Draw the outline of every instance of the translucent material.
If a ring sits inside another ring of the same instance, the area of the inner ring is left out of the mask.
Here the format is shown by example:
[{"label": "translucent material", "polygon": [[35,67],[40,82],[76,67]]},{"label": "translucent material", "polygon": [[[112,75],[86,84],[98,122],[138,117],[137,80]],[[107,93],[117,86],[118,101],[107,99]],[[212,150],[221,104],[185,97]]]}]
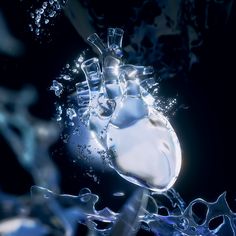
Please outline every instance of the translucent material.
[{"label": "translucent material", "polygon": [[84,61],[81,65],[81,67],[83,71],[86,76],[86,77],[91,93],[95,92],[96,93],[100,91],[102,81],[101,78],[101,71],[99,63],[99,60],[96,58],[91,58],[91,59]]},{"label": "translucent material", "polygon": [[101,101],[99,104],[99,97],[103,95],[101,90],[102,80],[102,73],[100,68],[99,61],[97,58],[91,58],[91,59],[84,61],[81,65],[81,67],[83,71],[86,76],[86,78],[90,91],[89,115],[88,125],[92,133],[93,137],[96,137],[101,144],[104,145],[104,141],[106,137],[106,128],[109,121],[107,118],[107,116],[103,116],[103,109],[104,109],[101,105]]},{"label": "translucent material", "polygon": [[88,84],[87,81],[84,81],[76,84],[76,89],[78,105],[79,108],[78,111],[81,117],[85,112],[86,112],[89,106],[90,97]]},{"label": "translucent material", "polygon": [[104,53],[106,48],[105,47],[105,46],[98,35],[95,33],[91,35],[87,38],[88,41],[98,49],[100,53]]},{"label": "translucent material", "polygon": [[109,28],[108,30],[107,41],[108,49],[113,51],[114,54],[119,58],[123,56],[122,49],[121,51],[122,45],[122,43],[124,31],[122,29],[116,28]]},{"label": "translucent material", "polygon": [[141,186],[143,186],[158,192],[166,191],[168,189],[173,185],[179,173],[181,165],[181,152],[179,142],[173,129],[167,119],[160,113],[153,109],[149,109],[145,102],[143,100],[138,85],[133,81],[128,81],[126,93],[114,112],[107,130],[107,146],[110,152],[113,165],[120,175],[126,179]]},{"label": "translucent material", "polygon": [[139,78],[144,76],[149,75],[154,73],[154,71],[153,67],[149,66],[139,66],[128,64],[127,65],[123,65],[121,68],[121,70],[125,72],[126,74],[128,71],[132,72],[134,77],[139,77]]},{"label": "translucent material", "polygon": [[[154,72],[153,67],[138,66],[124,63],[121,59],[117,50],[121,50],[123,35],[123,30],[116,28],[108,28],[107,47],[95,33],[87,39],[96,46],[102,55],[101,69],[97,58],[90,59],[82,63],[81,67],[86,76],[90,91],[90,109],[89,128],[106,150],[110,158],[110,165],[124,178],[133,183],[147,188],[157,192],[162,192],[168,190],[175,182],[179,174],[181,166],[181,151],[179,142],[174,130],[166,117],[154,109],[154,100],[151,94],[139,84],[145,85],[148,80],[153,80],[152,76]],[[102,102],[104,107],[107,107],[109,111],[105,119],[102,115]],[[108,104],[112,105],[109,108]]]}]

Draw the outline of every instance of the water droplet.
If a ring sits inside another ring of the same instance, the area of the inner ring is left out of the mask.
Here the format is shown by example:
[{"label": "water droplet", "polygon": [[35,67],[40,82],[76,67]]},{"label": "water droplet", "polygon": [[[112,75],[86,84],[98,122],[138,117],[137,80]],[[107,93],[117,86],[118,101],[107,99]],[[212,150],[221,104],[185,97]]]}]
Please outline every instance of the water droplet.
[{"label": "water droplet", "polygon": [[54,91],[56,96],[60,96],[62,94],[63,90],[63,85],[57,81],[55,80],[53,80],[53,84],[50,88],[50,90],[53,90]]},{"label": "water droplet", "polygon": [[66,113],[70,120],[74,119],[73,118],[77,116],[77,115],[74,109],[72,108],[67,108]]},{"label": "water droplet", "polygon": [[55,6],[57,10],[60,10],[61,8],[60,4],[57,2],[56,2]]},{"label": "water droplet", "polygon": [[62,113],[62,107],[61,106],[57,106],[56,110],[57,114],[57,116],[56,120],[59,121],[63,118],[61,117]]},{"label": "water droplet", "polygon": [[46,9],[47,7],[48,2],[47,4],[47,2],[43,2],[42,7],[42,8]]},{"label": "water droplet", "polygon": [[113,193],[113,196],[117,197],[121,197],[125,196],[125,193],[123,192],[117,192]]},{"label": "water droplet", "polygon": [[49,13],[49,17],[51,17],[51,18],[55,16],[56,12],[57,11],[52,11]]},{"label": "water droplet", "polygon": [[33,31],[33,27],[30,23],[29,27],[31,32]]},{"label": "water droplet", "polygon": [[68,75],[64,75],[61,77],[65,80],[71,80],[71,77]]},{"label": "water droplet", "polygon": [[78,59],[78,62],[81,63],[84,61],[84,58],[81,54]]},{"label": "water droplet", "polygon": [[39,12],[41,15],[44,13],[44,9],[42,8],[41,9],[40,7]]},{"label": "water droplet", "polygon": [[37,15],[35,19],[36,22],[39,23],[41,19],[41,15]]},{"label": "water droplet", "polygon": [[40,30],[38,29],[35,30],[36,35],[39,35],[40,34]]}]

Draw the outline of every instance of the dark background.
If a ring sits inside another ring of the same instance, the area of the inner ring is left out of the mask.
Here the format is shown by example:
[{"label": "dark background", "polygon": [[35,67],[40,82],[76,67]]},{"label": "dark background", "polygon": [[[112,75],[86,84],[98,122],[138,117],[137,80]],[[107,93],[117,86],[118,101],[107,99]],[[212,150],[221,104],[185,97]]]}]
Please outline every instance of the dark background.
[{"label": "dark background", "polygon": [[[200,62],[194,65],[189,71],[185,71],[185,78],[173,78],[162,82],[163,86],[162,93],[167,96],[172,92],[180,95],[180,101],[189,109],[179,109],[171,119],[181,143],[183,155],[182,171],[174,187],[187,203],[199,196],[209,201],[215,200],[222,192],[227,191],[228,202],[232,202],[236,195],[235,182],[235,121],[234,117],[235,101],[235,91],[234,83],[236,76],[235,70],[236,66],[235,53],[235,2],[226,24],[219,13],[219,9],[212,10],[210,18],[215,20],[209,29],[203,32],[203,43],[198,52]],[[52,25],[48,26],[48,33],[41,37],[37,37],[30,31],[28,26],[31,20],[29,16],[30,8],[33,4],[29,1],[6,0],[0,2],[0,8],[7,20],[12,33],[24,43],[26,51],[22,56],[15,58],[5,55],[0,55],[0,85],[15,90],[21,89],[26,83],[35,86],[38,92],[38,102],[30,109],[33,115],[43,119],[52,119],[55,111],[54,103],[56,98],[49,90],[52,81],[58,75],[65,64],[76,58],[83,49],[89,47],[78,34],[69,21],[62,13],[57,16]],[[82,175],[80,166],[72,165],[71,159],[64,153],[55,154],[57,144],[51,150],[54,154],[52,158],[58,166],[62,175],[62,192],[76,194],[81,187],[89,187],[94,192],[99,194],[111,188],[115,191],[118,177],[110,178],[109,183],[101,181],[108,181],[105,174],[101,179],[100,184],[93,183]],[[1,151],[0,158],[0,187],[3,191],[15,194],[26,194],[33,182],[30,177],[16,161],[15,157],[4,139],[0,136]],[[104,0],[97,3],[90,1],[89,7],[93,6],[105,19],[103,28],[95,27],[99,33],[104,33],[107,26],[126,27],[124,44],[129,44],[129,34],[132,34],[134,25],[130,23],[129,19],[135,4],[131,1],[111,1],[108,5]],[[132,185],[124,182],[126,192],[131,192],[136,188]],[[150,15],[150,9],[147,9],[143,17]],[[107,191],[102,201],[110,198]],[[201,10],[197,16],[201,17]]]}]

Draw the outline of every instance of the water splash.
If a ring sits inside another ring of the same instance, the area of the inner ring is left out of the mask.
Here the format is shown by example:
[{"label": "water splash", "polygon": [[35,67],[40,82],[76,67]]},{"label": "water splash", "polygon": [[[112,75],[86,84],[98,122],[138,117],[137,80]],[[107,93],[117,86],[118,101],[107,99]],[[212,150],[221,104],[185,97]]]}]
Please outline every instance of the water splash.
[{"label": "water splash", "polygon": [[42,36],[45,32],[45,28],[46,30],[47,26],[52,25],[52,23],[55,17],[60,13],[66,2],[65,0],[48,0],[44,1],[41,1],[41,3],[39,7],[38,7],[30,13],[30,16],[32,20],[32,22],[33,23],[29,24],[30,31],[32,31],[37,37],[41,35]]},{"label": "water splash", "polygon": [[[96,210],[96,204],[99,200],[99,197],[86,188],[81,190],[78,196],[64,194],[60,195],[56,194],[49,190],[41,187],[33,186],[31,189],[31,214],[41,220],[35,225],[32,224],[30,231],[34,232],[41,225],[42,230],[46,225],[50,225],[50,232],[56,232],[60,235],[75,235],[76,229],[81,224],[85,224],[90,231],[94,232],[94,235],[105,235],[120,236],[135,235],[141,228],[146,231],[152,232],[153,234],[162,236],[169,235],[210,235],[235,235],[236,230],[235,221],[236,214],[231,211],[226,200],[226,194],[224,193],[214,202],[207,202],[200,198],[193,201],[187,206],[184,202],[172,188],[164,195],[167,201],[171,202],[171,207],[167,207],[168,204],[162,199],[160,195],[153,196],[144,189],[139,189],[130,197],[122,208],[118,214],[108,208],[100,210]],[[207,209],[206,215],[201,219],[203,223],[199,224],[199,218],[194,211],[194,206],[198,204],[204,204]],[[214,225],[214,227],[209,228],[210,222],[219,217],[223,217],[223,222]],[[56,225],[50,223],[51,217],[55,217],[58,221]],[[15,199],[11,199],[13,205],[21,203]],[[41,210],[37,212],[32,209],[37,208],[41,207]],[[163,209],[167,209],[167,214],[163,214]],[[100,223],[106,223],[106,226],[101,227]],[[15,235],[19,235],[19,228]],[[4,203],[3,198],[1,202]]]},{"label": "water splash", "polygon": [[[236,226],[234,220],[235,222],[235,213],[232,212],[229,207],[226,200],[226,195],[224,192],[216,201],[211,203],[207,202],[200,198],[193,201],[185,208],[182,214],[176,215],[171,213],[167,216],[158,216],[157,214],[153,214],[151,218],[146,217],[145,219],[149,226],[152,231],[161,235],[175,235],[174,233],[180,232],[176,235],[222,235],[235,235]],[[198,204],[203,204],[206,206],[207,210],[205,217],[202,220],[203,223],[199,224],[199,218],[194,214],[193,207]],[[209,228],[210,222],[221,216],[223,217],[223,222],[219,224],[214,226],[214,230]]]},{"label": "water splash", "polygon": [[[134,195],[126,204],[121,212],[111,219],[109,217],[102,220],[112,224],[109,229],[104,227],[102,230],[104,234],[119,235],[135,235],[139,228],[152,232],[157,235],[222,235],[226,233],[235,235],[235,226],[234,222],[235,218],[235,214],[230,209],[226,201],[225,194],[222,194],[214,203],[209,203],[200,198],[193,201],[187,206],[178,193],[171,189],[163,194],[171,204],[171,209],[158,199],[160,195],[151,194],[142,190]],[[148,103],[163,112],[163,113],[172,108],[172,106],[176,104],[177,100],[175,99],[170,100],[166,103],[163,103],[158,93],[159,91],[159,85],[155,80],[153,76],[149,76],[140,82],[142,94]],[[95,91],[101,87],[95,87],[99,84],[92,82],[92,84],[81,82],[77,84],[78,98],[83,112],[77,114],[83,121],[83,117],[90,118],[92,110],[90,109],[99,109],[96,104],[91,103],[91,96],[90,92],[94,85]],[[199,204],[203,204],[207,207],[207,211],[205,217],[199,224],[200,220],[193,210],[194,206]],[[222,216],[224,221],[211,227],[210,228],[211,223],[216,219]],[[82,148],[82,149],[86,156],[91,155],[92,153],[86,144]],[[101,233],[96,227],[96,223],[93,222],[93,231]],[[122,192],[118,192],[113,194],[115,197],[124,195]],[[112,95],[116,96],[117,92],[113,88],[110,90]],[[114,109],[112,105],[107,111]],[[128,217],[125,221],[123,219],[124,215]],[[122,76],[120,82],[122,88]],[[104,107],[109,104],[103,103]],[[165,210],[165,214],[162,215],[163,210]],[[139,195],[139,202],[136,202]],[[143,199],[140,195],[146,196]],[[86,122],[85,127],[89,125]]]},{"label": "water splash", "polygon": [[[109,165],[110,161],[106,150],[100,142],[99,144],[88,126],[88,122],[92,108],[91,105],[91,97],[89,85],[86,81],[80,81],[85,79],[81,71],[81,65],[90,52],[87,49],[76,59],[71,63],[67,63],[62,70],[60,75],[57,78],[62,86],[64,92],[68,94],[68,98],[66,102],[63,97],[57,106],[57,114],[60,114],[57,118],[61,125],[66,128],[65,135],[61,136],[67,145],[75,159],[88,166],[93,165],[94,168],[98,170],[103,170]],[[133,66],[142,78],[140,81],[142,95],[146,103],[149,104],[166,116],[170,116],[177,107],[177,98],[171,98],[167,99],[159,95],[159,84],[154,75],[154,71],[152,67]],[[105,120],[101,121],[100,126],[96,128],[96,132],[99,138],[105,140],[106,132],[106,125],[114,109],[115,105],[114,101],[103,96],[105,92],[101,91],[101,96],[99,96],[98,101],[97,108],[104,118],[107,117]],[[76,113],[76,117],[72,123],[67,114],[67,110],[72,108]],[[125,79],[121,80],[121,85],[124,91]],[[65,77],[70,78],[70,80],[62,79]],[[127,70],[129,66],[131,71],[132,65],[128,65]],[[127,66],[123,66],[123,70],[125,70]]]},{"label": "water splash", "polygon": [[[148,193],[144,190],[137,190],[119,213],[116,213],[106,208],[101,212],[96,210],[96,202],[99,198],[88,189],[82,189],[78,196],[64,195],[59,195],[45,188],[33,186],[32,189],[32,198],[30,199],[26,196],[21,197],[11,196],[0,192],[0,233],[4,235],[76,235],[77,222],[86,225],[89,229],[88,235],[112,234],[113,235],[133,235],[138,231],[139,227],[156,235],[236,235],[235,214],[230,209],[227,203],[225,194],[223,194],[214,202],[209,203],[200,198],[193,201],[187,206],[177,193],[172,188],[161,195],[155,195]],[[24,153],[30,153],[31,160],[29,166],[35,164],[36,157],[42,162],[40,168],[47,170],[45,173],[54,173],[53,168],[48,171],[48,161],[44,161],[43,157],[35,155],[41,150],[46,152],[47,158],[47,146],[34,143],[33,135],[35,127],[29,114],[25,115],[25,109],[28,105],[27,101],[31,101],[29,94],[22,100],[17,98],[21,97],[21,92],[16,96],[11,92],[1,89],[0,94],[0,131],[6,139],[11,145],[12,149],[19,155],[19,162],[34,176],[33,168],[28,168],[25,164],[25,157]],[[200,219],[195,215],[193,207],[198,204],[204,204],[207,208],[207,212],[204,218]],[[24,138],[18,138],[13,132],[9,132],[9,123],[14,125],[22,131]],[[85,112],[89,107],[86,96],[82,97],[84,103],[81,108],[79,117],[86,117]],[[36,183],[41,186],[51,182],[51,176],[47,174],[43,181],[35,177]],[[15,101],[16,112],[11,116],[5,106],[7,100],[7,105]],[[108,227],[98,229],[96,220],[111,223]],[[211,222],[222,216],[224,220],[212,229]],[[167,206],[159,199],[163,194],[171,203],[171,207]],[[62,106],[58,106],[59,119],[62,120],[61,116],[64,111],[66,115],[66,108]],[[58,185],[57,181],[46,187],[52,189]],[[44,125],[40,132],[42,134],[48,129]],[[22,118],[25,122],[26,126],[21,126],[22,122],[18,123]],[[217,4],[222,4],[223,1],[219,1],[213,0]],[[43,144],[45,140],[43,134],[41,137]],[[16,140],[19,145],[14,146]],[[51,142],[55,138],[49,138]],[[112,110],[112,103],[111,106],[108,110]],[[190,3],[195,1],[184,1]],[[72,81],[68,79],[63,79],[66,81]],[[27,130],[33,131],[32,134]],[[70,76],[64,78],[73,78]],[[55,131],[54,127],[51,131]],[[25,152],[21,152],[24,148]],[[164,209],[165,214],[162,213]]]},{"label": "water splash", "polygon": [[[101,62],[102,67],[100,68],[99,59],[94,57],[84,61],[81,66],[87,80],[76,85],[77,93],[82,99],[85,92],[88,106],[84,113],[77,113],[75,109],[70,107],[66,108],[66,116],[69,117],[69,122],[65,121],[66,125],[75,126],[79,132],[78,141],[73,139],[76,144],[83,147],[90,146],[94,151],[89,148],[85,148],[90,155],[98,148],[106,153],[107,162],[125,179],[139,185],[151,188],[156,191],[164,191],[174,183],[179,173],[181,164],[181,155],[179,143],[176,135],[168,120],[164,117],[159,108],[161,104],[158,94],[157,84],[153,76],[155,70],[151,67],[139,66],[124,63],[122,48],[123,30],[118,28],[108,28],[107,45],[103,43],[96,33],[88,37],[88,41],[96,46],[102,55]],[[83,139],[82,132],[83,128],[87,129],[88,137],[86,143],[81,143]],[[70,76],[63,74],[61,81],[65,80],[73,81]],[[168,110],[175,103],[174,100],[162,110]],[[85,121],[84,128],[80,123],[81,119]],[[121,141],[126,139],[130,141],[128,147],[126,141]],[[96,151],[95,158],[101,158]],[[166,158],[158,158],[164,154]],[[76,120],[77,116],[82,117]],[[149,161],[144,162],[148,157]],[[65,66],[69,69],[69,65]],[[142,135],[138,135],[141,131]],[[153,143],[149,143],[151,139]],[[165,144],[162,149],[163,142]],[[145,154],[142,150],[146,150]],[[55,85],[55,80],[52,87]],[[156,163],[155,168],[153,163]]]}]

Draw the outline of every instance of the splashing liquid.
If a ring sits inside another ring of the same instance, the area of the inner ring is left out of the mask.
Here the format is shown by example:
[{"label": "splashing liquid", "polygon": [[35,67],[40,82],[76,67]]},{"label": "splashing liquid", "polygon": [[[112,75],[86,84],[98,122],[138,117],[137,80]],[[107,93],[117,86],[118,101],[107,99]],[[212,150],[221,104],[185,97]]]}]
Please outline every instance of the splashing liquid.
[{"label": "splashing liquid", "polygon": [[47,0],[43,2],[42,3],[40,6],[30,13],[30,16],[32,20],[32,23],[28,25],[30,29],[33,33],[34,32],[37,37],[46,32],[45,31],[46,26],[52,24],[52,21],[58,14],[62,9],[64,6],[66,2],[65,0]]},{"label": "splashing liquid", "polygon": [[[177,179],[181,166],[181,151],[178,139],[172,127],[167,119],[159,112],[154,109],[153,102],[150,95],[146,93],[146,103],[141,93],[146,90],[140,87],[139,83],[141,76],[152,74],[152,69],[149,67],[141,67],[130,65],[125,65],[121,59],[122,55],[121,50],[123,31],[120,29],[114,29],[110,28],[108,31],[108,47],[105,46],[96,33],[88,37],[88,41],[95,45],[102,54],[102,71],[97,58],[93,58],[83,62],[82,67],[90,88],[91,98],[91,106],[89,124],[91,131],[95,133],[102,145],[104,145],[110,157],[112,167],[123,177],[127,180],[133,183],[150,189],[154,191],[161,192],[165,191],[171,187]],[[111,111],[111,116],[105,121],[98,115],[99,111],[98,99],[101,94],[101,81],[103,84],[107,98],[115,103],[115,109]],[[105,131],[106,135],[102,137],[100,134],[101,130]]]},{"label": "splashing liquid", "polygon": [[[88,37],[88,41],[95,46],[101,54],[101,61],[97,58],[93,58],[86,60],[77,60],[77,68],[81,67],[87,80],[76,84],[78,109],[73,111],[73,123],[71,119],[71,107],[69,106],[65,111],[66,115],[69,119],[66,123],[77,128],[79,134],[71,139],[75,143],[78,138],[77,145],[83,146],[83,150],[87,149],[89,153],[96,153],[95,158],[100,159],[104,159],[105,152],[106,162],[124,178],[133,183],[150,189],[154,191],[161,192],[165,191],[171,187],[177,179],[181,166],[181,152],[179,142],[174,130],[168,120],[162,113],[156,110],[168,110],[171,106],[171,102],[168,107],[162,108],[160,103],[161,99],[157,95],[158,91],[157,84],[153,78],[154,70],[152,67],[139,66],[124,63],[122,49],[123,30],[116,28],[108,28],[107,45],[104,44],[97,34],[93,34]],[[74,78],[64,73],[59,79],[61,83],[54,80],[51,89],[54,90],[56,95],[60,96],[64,88],[62,84],[66,76],[72,83]],[[68,64],[65,68],[74,68]]]}]

